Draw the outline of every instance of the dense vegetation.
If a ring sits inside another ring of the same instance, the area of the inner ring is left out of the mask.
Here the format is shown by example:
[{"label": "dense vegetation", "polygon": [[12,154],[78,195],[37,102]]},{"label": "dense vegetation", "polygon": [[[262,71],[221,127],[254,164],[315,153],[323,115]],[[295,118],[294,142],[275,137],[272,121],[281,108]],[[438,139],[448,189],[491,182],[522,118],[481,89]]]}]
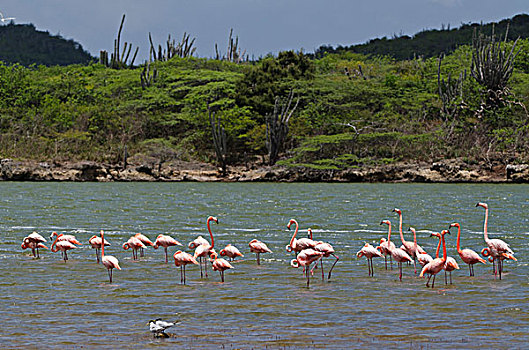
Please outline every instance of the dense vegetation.
[{"label": "dense vegetation", "polygon": [[347,52],[360,53],[366,55],[377,55],[388,56],[400,60],[412,59],[415,57],[421,57],[425,58],[436,57],[443,53],[450,53],[462,45],[471,45],[473,35],[476,30],[481,30],[487,33],[491,33],[493,29],[498,33],[506,33],[508,26],[508,40],[514,40],[517,38],[529,38],[529,15],[521,14],[510,19],[506,19],[496,23],[481,24],[475,23],[462,24],[460,27],[451,28],[448,26],[439,30],[435,29],[424,30],[411,37],[407,35],[394,35],[393,39],[388,37],[374,39],[362,44],[347,46],[339,46],[335,48],[331,46],[322,46],[314,52],[316,57],[322,57],[327,53],[334,53]]},{"label": "dense vegetation", "polygon": [[11,22],[9,25],[0,25],[0,61],[7,63],[17,63],[25,66],[29,66],[33,64],[50,66],[55,65],[86,64],[93,59],[89,53],[85,51],[80,44],[72,40],[67,40],[58,35],[51,35],[47,32],[39,31],[31,24],[16,25]]},{"label": "dense vegetation", "polygon": [[[439,62],[437,58],[420,58],[398,61],[386,56],[369,56],[348,52],[329,54],[317,59],[309,59],[306,54],[289,51],[251,63],[235,63],[219,60],[175,57],[167,61],[150,63],[150,71],[157,70],[156,78],[150,75],[150,83],[142,85],[140,78],[144,67],[129,69],[112,69],[99,64],[46,67],[0,64],[0,157],[60,160],[88,160],[120,162],[125,145],[130,155],[141,155],[154,161],[185,160],[216,162],[208,107],[215,112],[226,134],[228,166],[251,160],[265,161],[266,117],[273,112],[275,97],[286,98],[291,90],[300,101],[290,121],[281,164],[328,169],[340,169],[368,164],[461,157],[468,161],[489,164],[496,160],[506,163],[529,161],[528,115],[525,106],[529,101],[529,40],[517,41],[514,71],[501,95],[481,86],[470,74],[474,49],[470,46],[462,46],[443,58],[438,78]],[[457,93],[448,100],[439,96],[455,86]],[[514,42],[498,44],[508,53]]]}]

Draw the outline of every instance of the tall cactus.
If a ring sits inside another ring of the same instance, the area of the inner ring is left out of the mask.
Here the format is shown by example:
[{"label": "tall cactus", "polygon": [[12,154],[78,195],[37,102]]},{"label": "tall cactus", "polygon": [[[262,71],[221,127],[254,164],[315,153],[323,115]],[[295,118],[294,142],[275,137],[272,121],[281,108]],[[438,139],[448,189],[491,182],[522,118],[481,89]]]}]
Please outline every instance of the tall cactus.
[{"label": "tall cactus", "polygon": [[450,72],[446,81],[441,76],[441,66],[443,55],[440,55],[438,62],[438,92],[442,103],[441,112],[445,119],[446,120],[456,118],[460,110],[465,104],[463,96],[463,83],[466,78],[466,70],[460,73],[458,79],[452,79]]},{"label": "tall cactus", "polygon": [[125,14],[123,14],[117,37],[114,41],[114,51],[111,55],[109,64],[108,58],[108,54],[105,50],[100,52],[100,63],[101,63],[114,69],[133,68],[134,62],[140,47],[136,47],[135,51],[129,64],[127,62],[131,54],[132,44],[125,42],[121,53],[120,50],[120,46],[121,34],[123,26],[125,19]]},{"label": "tall cactus", "polygon": [[279,97],[275,97],[274,111],[272,115],[267,115],[266,120],[266,140],[265,144],[268,151],[269,161],[269,165],[274,165],[278,158],[279,153],[285,142],[289,129],[288,122],[297,107],[299,103],[299,97],[297,100],[293,108],[291,108],[293,97],[293,91],[291,90],[287,99],[287,103],[282,103]]},{"label": "tall cactus", "polygon": [[[487,100],[486,105],[490,107],[496,107],[502,103],[503,97],[509,93],[507,84],[512,74],[514,66],[514,61],[520,50],[515,53],[515,50],[518,40],[517,38],[508,53],[502,43],[501,38],[497,41],[493,26],[492,35],[488,37],[481,33],[477,34],[474,31],[473,42],[473,48],[471,68],[471,75],[480,85],[486,89]],[[504,42],[506,44],[508,33],[508,26],[507,29]]]},{"label": "tall cactus", "polygon": [[149,32],[150,52],[153,57],[155,61],[167,61],[172,58],[176,56],[181,58],[192,57],[192,56],[196,50],[193,46],[196,38],[193,38],[190,42],[190,35],[185,32],[180,42],[178,44],[173,38],[171,41],[171,35],[169,34],[166,44],[166,49],[162,49],[161,45],[158,46],[158,54],[153,43],[152,38]]},{"label": "tall cactus", "polygon": [[227,151],[227,138],[225,130],[222,126],[220,120],[219,116],[215,121],[215,112],[211,110],[211,109],[208,103],[208,113],[212,132],[214,144],[217,160],[221,167],[223,176],[227,175],[227,163],[226,159]]}]

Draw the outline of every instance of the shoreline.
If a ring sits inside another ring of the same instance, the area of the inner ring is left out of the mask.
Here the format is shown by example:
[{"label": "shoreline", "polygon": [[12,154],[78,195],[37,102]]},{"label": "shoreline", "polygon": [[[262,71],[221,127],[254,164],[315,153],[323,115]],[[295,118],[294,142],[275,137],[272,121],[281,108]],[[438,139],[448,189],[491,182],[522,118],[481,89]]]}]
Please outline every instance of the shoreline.
[{"label": "shoreline", "polygon": [[134,181],[147,182],[290,182],[373,183],[377,182],[398,183],[529,183],[529,164],[507,165],[497,163],[487,167],[477,164],[469,164],[458,159],[446,160],[431,163],[423,162],[404,162],[384,165],[362,166],[341,170],[321,170],[303,167],[266,166],[258,165],[228,167],[227,175],[223,176],[215,166],[206,163],[177,161],[161,164],[134,162],[124,167],[118,164],[108,164],[89,161],[69,162],[43,162],[24,160],[1,159],[0,164],[0,181],[112,182],[130,182]]}]

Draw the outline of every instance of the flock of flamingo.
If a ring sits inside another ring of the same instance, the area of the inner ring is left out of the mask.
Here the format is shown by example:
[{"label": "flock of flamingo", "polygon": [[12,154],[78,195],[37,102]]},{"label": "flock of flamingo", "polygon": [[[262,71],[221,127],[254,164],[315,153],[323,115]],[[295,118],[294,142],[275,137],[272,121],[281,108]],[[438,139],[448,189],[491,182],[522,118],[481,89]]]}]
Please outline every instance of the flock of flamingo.
[{"label": "flock of flamingo", "polygon": [[[380,224],[388,224],[388,236],[381,238],[379,246],[375,247],[367,242],[356,255],[359,258],[366,256],[368,264],[369,276],[374,276],[373,257],[384,257],[386,271],[388,267],[387,258],[389,256],[391,270],[394,259],[399,265],[399,278],[402,282],[402,263],[413,263],[417,275],[417,261],[422,265],[419,277],[428,275],[427,288],[433,276],[432,287],[434,287],[436,275],[443,270],[445,271],[445,283],[447,283],[446,271],[450,273],[450,283],[452,283],[451,271],[460,268],[454,258],[447,256],[446,242],[444,236],[450,233],[450,228],[457,227],[457,251],[462,261],[469,265],[470,276],[474,276],[473,264],[480,263],[486,264],[486,260],[473,250],[460,248],[461,228],[460,223],[451,223],[447,229],[430,234],[439,239],[434,259],[417,243],[416,230],[412,227],[408,228],[413,234],[413,242],[405,241],[402,229],[402,211],[396,208],[392,210],[399,215],[399,231],[402,244],[399,248],[391,240],[391,221],[383,220]],[[323,259],[331,256],[335,259],[326,278],[331,279],[331,273],[339,258],[331,244],[313,239],[312,230],[307,228],[308,238],[296,238],[299,228],[297,221],[291,218],[287,226],[288,230],[295,224],[295,230],[289,243],[286,247],[287,252],[294,252],[296,256],[289,264],[295,268],[302,267],[309,287],[311,277],[320,262],[322,278],[324,281]],[[207,261],[211,262],[212,269],[220,273],[221,281],[224,282],[224,271],[234,268],[226,259],[220,258],[214,248],[215,243],[210,224],[210,221],[219,222],[216,217],[209,216],[205,222],[210,236],[210,242],[200,236],[188,244],[189,249],[194,249],[193,255],[181,250],[176,251],[173,256],[175,266],[180,268],[181,283],[186,284],[185,267],[190,264],[199,265],[201,277],[207,276]],[[484,237],[487,247],[482,249],[481,255],[493,263],[493,273],[501,279],[504,259],[517,260],[508,244],[500,239],[489,239],[487,231],[488,221],[488,207],[486,203],[479,203],[475,205],[485,208]],[[154,243],[140,232],[129,238],[121,247],[126,250],[132,249],[132,260],[138,260],[138,250],[140,255],[144,257],[144,249],[150,246],[156,249],[163,246],[165,253],[165,262],[168,262],[168,247],[183,245],[168,235],[159,234]],[[103,229],[98,236],[94,235],[87,241],[95,251],[97,263],[101,262],[107,269],[110,283],[112,283],[113,269],[121,270],[118,259],[105,253],[105,246],[111,246],[105,239]],[[62,258],[66,263],[69,251],[82,244],[72,235],[58,234],[54,231],[49,238],[53,240],[51,252],[61,251]],[[21,249],[31,249],[34,257],[39,258],[39,249],[48,249],[44,244],[47,240],[38,233],[34,232],[23,239]],[[256,261],[260,266],[260,254],[273,252],[262,242],[254,238],[249,244],[250,251],[256,254]],[[231,261],[244,255],[233,245],[229,244],[220,251],[220,256],[225,256]],[[442,257],[438,256],[442,245]]]}]

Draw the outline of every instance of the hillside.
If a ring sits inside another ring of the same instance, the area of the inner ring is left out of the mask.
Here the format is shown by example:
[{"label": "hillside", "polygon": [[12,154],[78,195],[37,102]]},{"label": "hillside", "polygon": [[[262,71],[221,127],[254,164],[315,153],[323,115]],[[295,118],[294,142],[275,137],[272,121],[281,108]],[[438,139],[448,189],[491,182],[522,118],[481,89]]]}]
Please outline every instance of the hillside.
[{"label": "hillside", "polygon": [[39,31],[31,24],[16,25],[11,23],[7,25],[0,26],[0,61],[7,63],[17,63],[25,66],[29,66],[33,64],[51,66],[55,65],[86,64],[93,60],[89,53],[84,50],[80,44],[72,40],[67,40],[58,35],[53,36],[48,32]]},{"label": "hillside", "polygon": [[376,56],[389,56],[399,60],[413,59],[415,57],[437,57],[442,53],[451,53],[458,47],[464,45],[471,45],[474,32],[480,30],[484,33],[491,34],[493,25],[496,33],[503,35],[509,25],[508,40],[514,40],[519,37],[524,38],[529,38],[529,15],[525,14],[521,14],[509,19],[505,19],[497,23],[479,24],[481,23],[464,24],[457,28],[449,28],[425,30],[418,33],[410,37],[406,35],[390,38],[379,38],[373,39],[363,44],[347,46],[339,46],[335,48],[331,46],[322,46],[316,50],[315,57],[322,57],[326,53],[331,53],[350,52]]}]

